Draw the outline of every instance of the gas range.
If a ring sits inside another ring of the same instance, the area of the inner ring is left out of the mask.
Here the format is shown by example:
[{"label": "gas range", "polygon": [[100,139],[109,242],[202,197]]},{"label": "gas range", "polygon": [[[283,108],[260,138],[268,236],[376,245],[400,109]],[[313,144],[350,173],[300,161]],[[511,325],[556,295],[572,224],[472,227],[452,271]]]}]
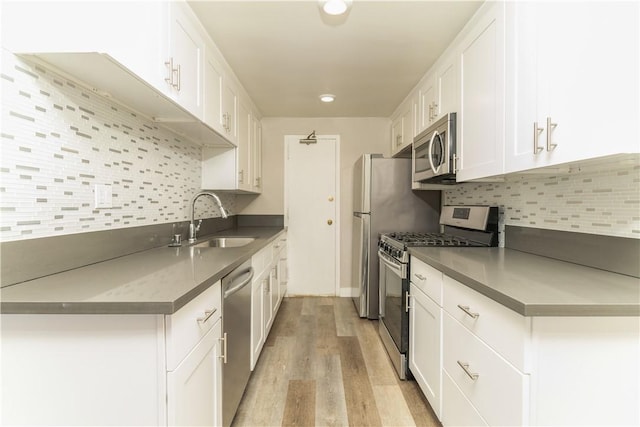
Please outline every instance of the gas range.
[{"label": "gas range", "polygon": [[440,233],[418,232],[393,232],[381,234],[379,242],[379,251],[391,256],[400,262],[405,263],[409,262],[408,247],[426,247],[430,246],[445,247],[483,247],[498,246],[498,208],[485,206],[445,206],[441,213],[440,224],[444,226],[444,232]]}]

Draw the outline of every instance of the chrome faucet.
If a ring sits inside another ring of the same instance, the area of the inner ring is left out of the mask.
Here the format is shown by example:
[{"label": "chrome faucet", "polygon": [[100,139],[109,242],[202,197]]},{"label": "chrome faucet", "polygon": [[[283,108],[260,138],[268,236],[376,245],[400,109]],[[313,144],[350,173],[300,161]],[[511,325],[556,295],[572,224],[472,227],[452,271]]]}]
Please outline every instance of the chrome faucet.
[{"label": "chrome faucet", "polygon": [[199,221],[197,227],[194,223],[195,211],[195,203],[198,198],[202,196],[209,196],[213,198],[218,207],[223,218],[227,218],[228,214],[224,207],[223,207],[219,197],[215,193],[207,192],[199,192],[194,195],[190,202],[191,210],[191,218],[189,228],[189,243],[195,242],[197,238],[197,234],[201,226],[202,220]]}]

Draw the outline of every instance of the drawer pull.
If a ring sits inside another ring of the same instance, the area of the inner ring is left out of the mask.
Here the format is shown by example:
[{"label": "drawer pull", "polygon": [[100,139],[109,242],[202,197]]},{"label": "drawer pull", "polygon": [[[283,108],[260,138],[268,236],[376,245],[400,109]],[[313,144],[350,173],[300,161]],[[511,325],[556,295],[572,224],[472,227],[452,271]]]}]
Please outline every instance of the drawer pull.
[{"label": "drawer pull", "polygon": [[466,313],[466,314],[475,319],[479,317],[479,313],[475,313],[470,311],[470,307],[468,306],[457,305],[458,309],[459,308]]},{"label": "drawer pull", "polygon": [[206,311],[204,312],[205,316],[197,319],[197,322],[200,323],[205,323],[211,316],[217,312],[217,308],[215,308],[211,311]]},{"label": "drawer pull", "polygon": [[219,340],[223,342],[223,346],[222,353],[224,353],[220,356],[218,357],[222,359],[224,364],[228,363],[227,362],[227,335],[226,331],[223,335],[223,338],[219,338]]},{"label": "drawer pull", "polygon": [[415,275],[418,279],[422,280],[426,280],[426,277],[422,276],[421,274],[415,273]]},{"label": "drawer pull", "polygon": [[475,381],[479,376],[479,374],[470,372],[468,363],[464,363],[460,361],[457,361],[457,363],[472,380]]}]

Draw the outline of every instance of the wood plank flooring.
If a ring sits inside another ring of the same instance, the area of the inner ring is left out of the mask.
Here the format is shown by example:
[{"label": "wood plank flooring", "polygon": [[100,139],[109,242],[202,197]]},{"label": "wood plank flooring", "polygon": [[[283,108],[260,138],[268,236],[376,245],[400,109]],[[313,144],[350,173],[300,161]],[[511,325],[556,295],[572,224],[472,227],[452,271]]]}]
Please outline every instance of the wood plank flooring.
[{"label": "wood plank flooring", "polygon": [[377,322],[358,318],[351,298],[304,297],[300,298],[285,298],[248,385],[233,423],[233,427],[252,426],[417,426],[440,427],[438,420],[414,381],[399,381],[378,335]]}]

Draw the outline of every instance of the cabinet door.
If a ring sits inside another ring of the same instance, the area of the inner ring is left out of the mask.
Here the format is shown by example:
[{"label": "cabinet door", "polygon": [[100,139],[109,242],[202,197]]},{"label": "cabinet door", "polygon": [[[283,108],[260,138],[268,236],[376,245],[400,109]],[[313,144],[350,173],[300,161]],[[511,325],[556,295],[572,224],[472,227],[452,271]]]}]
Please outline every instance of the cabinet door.
[{"label": "cabinet door", "polygon": [[397,153],[401,148],[403,144],[403,116],[398,116],[392,121],[391,138],[391,150],[392,154]]},{"label": "cabinet door", "polygon": [[252,126],[251,151],[250,156],[251,160],[252,178],[252,190],[256,193],[262,193],[262,187],[262,130],[260,122],[255,115],[252,115]]},{"label": "cabinet door", "polygon": [[550,164],[555,164],[622,152],[636,152],[640,151],[638,133],[640,73],[639,64],[640,44],[639,27],[639,2],[607,2],[601,1],[570,4],[562,2],[539,3],[539,38],[538,64],[540,104],[538,110],[544,114],[538,120],[545,120],[548,116],[557,126],[550,133],[546,142],[545,154]]},{"label": "cabinet door", "polygon": [[460,70],[461,76],[460,113],[458,117],[460,133],[457,140],[460,168],[457,175],[457,180],[462,181],[493,176],[503,173],[504,145],[504,3],[485,3],[485,10],[480,14],[462,41],[460,49]]},{"label": "cabinet door", "polygon": [[276,316],[279,299],[279,286],[278,279],[277,262],[272,268],[270,274],[270,287],[269,287],[271,295],[271,318],[268,325],[268,330],[270,330],[272,324]]},{"label": "cabinet door", "polygon": [[223,117],[223,103],[224,75],[222,67],[215,58],[211,50],[207,50],[204,65],[204,97],[203,106],[204,110],[203,117],[204,122],[226,138],[228,132],[226,128],[226,117]]},{"label": "cabinet door", "polygon": [[419,91],[419,123],[417,131],[419,133],[426,129],[435,119],[434,107],[437,89],[433,75],[428,75],[425,80]]},{"label": "cabinet door", "polygon": [[226,77],[223,82],[222,103],[222,118],[225,125],[225,134],[230,141],[235,144],[237,143],[238,135],[238,125],[237,121],[238,117],[238,107],[237,92],[232,82]]},{"label": "cabinet door", "polygon": [[[568,4],[561,2],[515,2],[508,4],[508,33],[507,68],[510,78],[508,97],[509,106],[507,126],[506,173],[623,153],[633,153],[640,151],[637,118],[640,114],[638,93],[640,89],[639,70],[640,33],[639,2],[583,2]],[[534,137],[538,138],[537,151]],[[550,130],[547,117],[552,125]]]},{"label": "cabinet door", "polygon": [[237,156],[237,175],[238,189],[250,191],[251,189],[250,162],[250,154],[251,116],[249,108],[240,100],[238,111],[238,135]]},{"label": "cabinet door", "polygon": [[263,279],[264,283],[263,287],[264,295],[264,320],[263,327],[265,331],[265,340],[268,335],[269,329],[272,323],[273,319],[273,308],[272,301],[273,293],[272,288],[271,271],[269,271],[266,277]]},{"label": "cabinet door", "polygon": [[437,93],[437,97],[434,104],[434,110],[435,120],[450,112],[458,112],[458,107],[457,97],[458,91],[457,89],[458,75],[457,67],[458,63],[455,55],[449,55],[438,68],[436,73]]},{"label": "cabinet door", "polygon": [[167,386],[168,424],[179,426],[208,425],[222,425],[222,384],[221,355],[222,321],[220,320],[212,329],[196,346],[174,371],[167,373]]},{"label": "cabinet door", "polygon": [[193,22],[186,4],[170,2],[169,41],[168,82],[170,95],[182,106],[198,118],[202,118],[202,74],[201,67],[203,55],[204,44],[196,26]]},{"label": "cabinet door", "polygon": [[439,419],[441,418],[442,361],[442,309],[432,300],[420,291],[415,285],[411,283],[410,288],[411,302],[409,316],[409,367],[417,382]]},{"label": "cabinet door", "polygon": [[254,369],[258,359],[265,340],[264,319],[264,281],[259,279],[252,284],[252,300],[251,307],[252,311],[251,320],[251,369]]}]

